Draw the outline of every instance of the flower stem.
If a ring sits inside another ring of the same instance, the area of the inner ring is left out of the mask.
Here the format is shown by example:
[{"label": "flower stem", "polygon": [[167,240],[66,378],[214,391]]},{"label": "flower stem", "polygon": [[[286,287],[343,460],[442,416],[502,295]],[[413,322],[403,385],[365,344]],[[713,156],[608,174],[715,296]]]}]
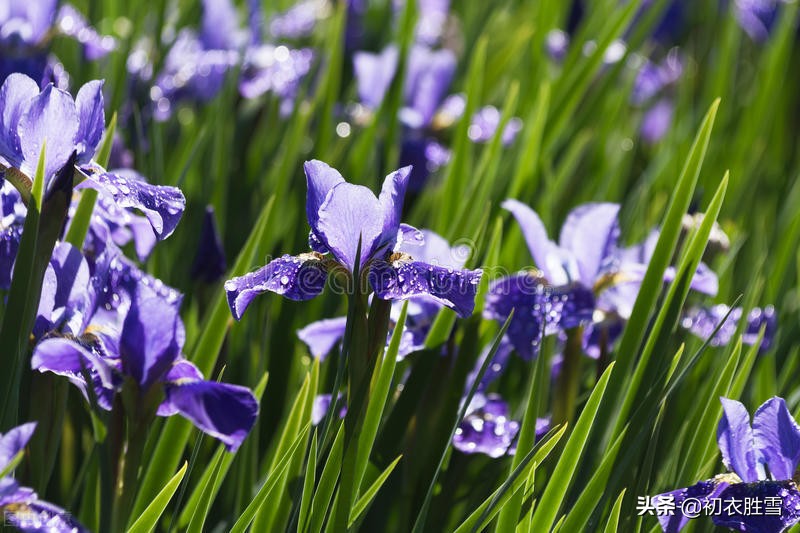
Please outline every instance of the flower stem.
[{"label": "flower stem", "polygon": [[566,422],[571,423],[573,419],[579,391],[580,369],[582,347],[583,327],[577,327],[567,331],[567,339],[563,354],[561,369],[557,379],[555,393],[553,412],[553,423],[558,424]]}]

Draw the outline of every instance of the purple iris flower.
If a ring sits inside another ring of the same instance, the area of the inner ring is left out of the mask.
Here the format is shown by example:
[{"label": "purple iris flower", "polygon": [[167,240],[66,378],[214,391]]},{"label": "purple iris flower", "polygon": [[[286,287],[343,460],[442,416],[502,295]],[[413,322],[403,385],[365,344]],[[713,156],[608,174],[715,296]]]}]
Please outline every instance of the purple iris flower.
[{"label": "purple iris flower", "polygon": [[[702,307],[691,309],[682,320],[682,326],[694,334],[704,339],[709,338],[725,316],[730,312],[729,317],[709,343],[713,346],[721,346],[729,344],[732,340],[743,314],[743,310],[740,306],[733,309],[723,303],[709,307]],[[743,344],[751,345],[757,342],[762,325],[765,329],[764,337],[758,350],[762,353],[769,350],[772,346],[777,328],[777,319],[775,310],[773,306],[767,306],[763,308],[753,308],[746,318],[747,322],[742,335]]]},{"label": "purple iris flower", "polygon": [[[675,514],[657,517],[665,533],[676,533],[686,526],[691,517],[682,513],[682,503],[688,498],[694,498],[704,505],[709,504],[712,498],[721,500],[721,510],[711,518],[716,525],[741,531],[764,533],[780,533],[800,520],[800,493],[793,478],[800,459],[800,429],[788,409],[783,398],[773,397],[760,406],[754,414],[751,427],[750,415],[744,405],[734,400],[722,398],[723,416],[718,426],[717,439],[723,463],[730,473],[719,475],[691,486],[654,496],[655,501],[675,503]],[[775,512],[752,513],[744,511],[741,502],[746,499],[757,499],[763,509],[770,506]]]},{"label": "purple iris flower", "polygon": [[75,99],[68,93],[49,84],[41,92],[33,80],[22,74],[11,74],[0,88],[0,165],[14,170],[6,170],[6,179],[11,179],[10,172],[14,172],[17,179],[30,181],[34,175],[41,150],[45,146],[45,186],[47,191],[56,173],[66,164],[73,151],[77,154],[76,167],[85,179],[75,189],[93,188],[109,196],[119,208],[134,208],[142,212],[159,238],[163,239],[171,234],[181,217],[185,206],[185,199],[180,190],[174,187],[149,185],[137,176],[108,172],[91,160],[104,133],[105,123],[102,89],[103,82],[98,80],[88,82],[79,91]]},{"label": "purple iris flower", "polygon": [[740,26],[749,36],[754,41],[759,42],[763,42],[769,37],[777,17],[779,7],[783,0],[734,0],[733,7],[736,18]]},{"label": "purple iris flower", "polygon": [[[126,377],[134,382],[141,401],[156,388],[165,396],[158,408],[159,416],[179,414],[188,419],[199,429],[223,442],[229,450],[237,449],[252,427],[258,412],[258,404],[250,390],[244,387],[205,380],[199,370],[181,354],[185,337],[183,325],[178,314],[180,298],[172,297],[157,280],[139,275],[123,263],[108,261],[95,263],[95,272],[90,274],[88,264],[77,249],[63,243],[56,250],[45,283],[54,283],[45,289],[36,321],[41,340],[34,348],[31,368],[44,372],[52,372],[66,377],[87,396],[87,387],[92,386],[101,407],[111,409],[113,395],[121,389]],[[86,383],[87,373],[92,383]]]},{"label": "purple iris flower", "polygon": [[[313,425],[318,425],[325,417],[331,408],[333,394],[320,394],[315,397],[312,407],[312,413],[311,417]],[[347,412],[347,407],[343,402],[343,396],[340,392],[337,396],[336,404],[339,405],[338,414],[339,418],[344,418]]]},{"label": "purple iris flower", "polygon": [[[240,94],[246,98],[254,98],[271,91],[286,102],[292,102],[301,81],[312,67],[313,53],[310,49],[291,49],[284,45],[261,43],[262,22],[260,4],[250,1],[250,26],[247,30],[240,26],[238,13],[230,0],[203,0],[202,28],[199,33],[187,28],[179,32],[166,57],[163,69],[157,76],[149,95],[153,105],[154,119],[163,121],[170,117],[178,103],[185,100],[206,102],[215,97],[222,88],[228,74],[237,65],[241,65]],[[152,73],[147,60],[137,56],[135,61],[129,61],[129,70],[148,80]]]},{"label": "purple iris flower", "polygon": [[[513,455],[516,451],[516,438],[520,428],[520,423],[510,418],[508,404],[498,394],[488,394],[476,393],[467,411],[465,418],[457,428],[453,438],[453,446],[458,450],[467,454],[481,453],[496,458],[506,455]],[[550,428],[550,418],[538,418],[536,424],[536,441],[545,435]]]},{"label": "purple iris flower", "polygon": [[674,108],[672,97],[665,93],[674,86],[681,77],[683,72],[683,63],[675,47],[667,55],[661,63],[654,63],[647,59],[640,69],[635,80],[631,99],[634,105],[646,108],[640,129],[640,133],[645,141],[652,144],[663,138],[671,125]]},{"label": "purple iris flower", "polygon": [[[225,287],[233,316],[238,320],[255,296],[270,290],[293,300],[308,300],[320,294],[325,286],[328,273],[341,273],[360,290],[365,278],[377,297],[386,300],[403,300],[420,296],[429,297],[456,311],[459,316],[465,317],[472,314],[478,284],[482,270],[461,270],[418,261],[400,249],[403,243],[419,242],[425,238],[413,227],[399,223],[411,168],[405,167],[387,175],[378,198],[368,187],[349,184],[338,172],[322,161],[307,161],[304,166],[308,185],[306,212],[311,231],[309,238],[312,251],[296,256],[284,255],[256,271],[227,281]],[[364,275],[360,280],[351,280],[356,267]],[[357,255],[361,261],[356,265]]]},{"label": "purple iris flower", "polygon": [[[450,157],[450,152],[436,140],[435,133],[449,127],[463,116],[466,106],[464,94],[446,96],[456,71],[457,59],[454,53],[447,49],[434,49],[419,44],[412,47],[409,53],[403,92],[404,103],[399,112],[399,117],[405,128],[400,157],[401,164],[412,165],[411,188],[417,190],[422,186],[430,173],[446,163]],[[399,56],[398,48],[391,44],[379,53],[361,51],[354,54],[353,61],[358,94],[362,105],[373,113],[380,106],[396,73]],[[487,106],[477,111],[471,120],[468,132],[471,141],[481,143],[490,141],[500,124],[500,111],[492,106]],[[512,143],[521,129],[521,120],[515,117],[505,127],[502,140],[505,145]]]},{"label": "purple iris flower", "polygon": [[[398,248],[398,252],[412,255],[419,261],[432,265],[455,269],[462,269],[471,250],[466,245],[451,247],[446,240],[431,230],[421,230],[411,241],[403,241]],[[406,320],[402,333],[398,353],[398,360],[402,359],[409,354],[422,349],[433,322],[443,304],[439,301],[426,295],[409,298]],[[310,324],[297,332],[298,336],[308,347],[311,354],[315,357],[324,359],[344,336],[346,325],[346,316],[329,319],[324,319]],[[390,315],[390,326],[387,338],[387,346],[393,334],[394,326],[399,318],[403,303],[398,301],[393,303]]]},{"label": "purple iris flower", "polygon": [[300,39],[310,36],[315,29],[318,21],[330,15],[331,6],[327,0],[302,0],[283,12],[274,15],[269,22],[268,27],[270,36],[279,39]]},{"label": "purple iris flower", "polygon": [[58,68],[56,60],[48,56],[47,51],[53,36],[61,34],[77,40],[83,47],[85,57],[89,60],[101,59],[116,47],[116,42],[112,37],[99,35],[73,6],[64,3],[58,11],[58,0],[39,0],[32,2],[21,0],[5,0],[0,6],[0,83],[14,72],[23,73],[44,84],[53,80]]},{"label": "purple iris flower", "polygon": [[[89,532],[66,511],[52,504],[38,499],[37,495],[32,489],[20,486],[12,476],[0,478],[0,512],[7,524],[27,533],[41,532],[56,533],[78,533]],[[0,437],[0,471],[5,470],[12,462],[18,454],[24,451],[36,427],[36,422],[21,425],[10,430]]]}]

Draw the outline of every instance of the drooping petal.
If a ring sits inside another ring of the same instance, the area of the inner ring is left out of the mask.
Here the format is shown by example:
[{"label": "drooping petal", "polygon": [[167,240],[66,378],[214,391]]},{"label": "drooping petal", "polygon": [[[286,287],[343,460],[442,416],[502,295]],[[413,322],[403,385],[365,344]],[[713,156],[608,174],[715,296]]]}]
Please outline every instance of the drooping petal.
[{"label": "drooping petal", "polygon": [[0,159],[3,159],[12,166],[17,167],[21,165],[23,157],[18,131],[18,125],[23,113],[27,109],[30,100],[39,94],[39,88],[36,82],[24,74],[12,73],[5,80],[0,89]]},{"label": "drooping petal", "polygon": [[154,291],[145,287],[139,287],[136,292],[123,324],[119,346],[123,372],[134,379],[144,391],[161,379],[179,355],[183,344],[183,330],[178,311],[178,305],[169,305]]},{"label": "drooping petal", "polygon": [[84,165],[81,169],[85,174],[87,179],[79,185],[77,189],[88,187],[97,189],[110,195],[118,207],[133,208],[142,212],[150,223],[159,239],[164,239],[171,235],[181,218],[186,204],[185,198],[181,190],[175,187],[149,184],[135,173],[123,171],[107,172],[99,167]]},{"label": "drooping petal", "polygon": [[69,339],[57,337],[51,337],[40,342],[34,349],[31,361],[31,368],[40,372],[49,372],[66,377],[73,384],[86,396],[86,382],[83,374],[84,370],[97,379],[100,386],[107,389],[113,388],[112,369],[107,360],[75,341]]},{"label": "drooping petal", "polygon": [[353,56],[353,64],[359,98],[362,104],[373,110],[378,109],[388,89],[395,74],[399,57],[399,52],[396,46],[390,45],[378,54],[361,51],[355,52]]},{"label": "drooping petal", "polygon": [[166,384],[166,399],[177,412],[189,420],[199,429],[224,443],[228,451],[236,451],[252,428],[258,414],[259,406],[252,392],[247,387],[202,380],[179,381]]},{"label": "drooping petal", "polygon": [[23,160],[19,169],[33,180],[42,148],[46,145],[44,172],[45,179],[49,181],[67,162],[75,146],[74,140],[78,131],[78,113],[72,95],[49,84],[41,93],[33,98],[20,118],[17,128]]},{"label": "drooping petal", "polygon": [[[794,481],[761,481],[756,483],[745,483],[731,484],[718,496],[722,499],[721,513],[712,517],[713,522],[718,526],[754,533],[779,533],[785,531],[800,520],[800,493]],[[745,508],[745,501],[759,501],[761,510],[757,513]]]},{"label": "drooping petal", "polygon": [[314,322],[303,328],[297,331],[297,335],[308,347],[311,354],[322,361],[334,347],[344,336],[346,324],[346,317],[338,317],[331,319],[326,319]]},{"label": "drooping petal", "polygon": [[753,419],[753,432],[755,447],[766,462],[770,473],[776,480],[783,480],[792,479],[800,459],[800,428],[789,411],[783,398],[773,397],[760,406],[755,413]]},{"label": "drooping petal", "polygon": [[411,171],[411,167],[407,166],[395,171],[386,176],[380,193],[378,199],[382,211],[383,219],[383,226],[380,241],[376,246],[381,247],[388,245],[394,247],[398,233],[400,229],[400,220],[402,216],[403,205]]},{"label": "drooping petal", "polygon": [[[652,496],[652,504],[658,512],[660,504],[666,512],[658,514],[658,519],[664,533],[678,533],[688,524],[689,520],[698,516],[700,510],[713,499],[719,498],[721,493],[729,486],[728,482],[723,480],[723,476],[717,476],[717,478],[701,481],[692,486]],[[699,502],[700,508],[697,514],[687,516],[683,511],[683,503],[688,499]],[[668,511],[672,511],[671,515]]]},{"label": "drooping petal", "polygon": [[745,482],[751,482],[758,481],[760,477],[757,466],[757,453],[754,447],[754,440],[753,431],[750,424],[750,417],[744,405],[737,401],[721,397],[720,400],[723,407],[723,415],[719,423],[717,433],[718,444],[725,466],[736,473]]},{"label": "drooping petal", "polygon": [[76,95],[75,102],[79,118],[79,127],[75,139],[75,143],[79,163],[88,163],[92,158],[105,130],[105,124],[104,103],[102,91],[104,80],[93,80],[83,85]]},{"label": "drooping petal", "polygon": [[313,232],[318,232],[319,211],[328,193],[335,185],[346,182],[338,171],[320,160],[311,160],[304,163],[304,171],[306,176],[307,182],[306,213],[308,222]]},{"label": "drooping petal", "polygon": [[285,255],[272,261],[263,267],[253,272],[228,280],[225,284],[228,302],[234,318],[239,321],[251,301],[258,295],[268,291],[274,292],[292,300],[302,301],[314,298],[322,292],[327,278],[327,273],[318,254],[310,253],[297,256]]},{"label": "drooping petal", "polygon": [[3,435],[0,435],[0,470],[4,470],[19,452],[24,449],[36,428],[36,422],[30,422],[13,428]]},{"label": "drooping petal", "polygon": [[580,206],[570,212],[562,227],[559,239],[559,245],[563,248],[572,252],[577,261],[580,274],[580,281],[588,287],[592,287],[602,268],[615,252],[620,231],[618,221],[619,205],[608,203],[589,203]]},{"label": "drooping petal", "polygon": [[90,531],[82,526],[72,514],[57,506],[37,499],[33,493],[33,500],[17,505],[13,505],[5,510],[5,518],[12,526],[25,533],[40,533],[44,532],[51,533],[86,533]]},{"label": "drooping petal", "polygon": [[[359,241],[361,246],[359,267],[363,267],[371,259],[380,246],[385,224],[383,205],[369,188],[344,182],[338,184],[329,190],[325,200],[319,209],[318,236],[340,263],[344,265],[350,272],[354,271]],[[396,227],[392,239],[396,238]]]},{"label": "drooping petal", "polygon": [[[717,275],[704,263],[699,263],[698,267],[690,283],[690,288],[703,294],[714,296],[717,294],[719,285]],[[675,279],[676,271],[674,267],[670,266],[665,270],[663,278],[665,282],[671,282]],[[642,274],[647,269],[642,267]],[[646,265],[641,266],[646,268]]]},{"label": "drooping petal", "polygon": [[495,394],[486,395],[486,402],[478,409],[467,415],[456,430],[453,440],[453,444],[456,449],[464,453],[481,453],[494,458],[500,457],[508,453],[519,430],[519,422],[509,419],[508,406],[504,400]]},{"label": "drooping petal", "polygon": [[390,300],[402,300],[415,297],[426,296],[454,310],[460,317],[469,317],[474,309],[474,301],[483,270],[461,270],[401,259],[393,261],[380,261],[373,263],[369,276],[370,283],[379,298]]},{"label": "drooping petal", "polygon": [[569,282],[569,277],[564,268],[562,259],[563,253],[555,243],[548,238],[546,229],[538,215],[526,205],[516,200],[508,199],[502,203],[502,207],[512,213],[519,225],[529,250],[536,264],[550,283],[557,285]]},{"label": "drooping petal", "polygon": [[429,125],[437,109],[443,101],[455,73],[457,60],[454,53],[447,49],[432,50],[424,46],[414,46],[409,54],[407,74],[405,80],[404,93],[407,107],[402,110],[401,118],[411,128],[421,128]]},{"label": "drooping petal", "polygon": [[[742,308],[731,308],[723,303],[714,306],[697,308],[689,310],[682,321],[682,326],[701,338],[708,339],[727,314],[729,318],[722,324],[716,334],[710,341],[711,346],[723,346],[728,344],[732,341],[743,313]],[[745,344],[751,345],[756,342],[761,328],[765,327],[765,333],[759,351],[763,352],[769,349],[773,343],[777,327],[777,322],[774,307],[767,306],[763,308],[753,308],[747,317],[747,324],[743,333],[742,338]]]},{"label": "drooping petal", "polygon": [[315,58],[315,52],[309,48],[289,49],[283,45],[277,46],[266,44],[256,47],[247,48],[239,82],[239,92],[244,98],[253,99],[269,92],[284,100],[280,112],[284,117],[291,109],[299,88],[305,77],[311,69]]},{"label": "drooping petal", "polygon": [[[179,357],[169,369],[164,377],[164,382],[168,384],[173,383],[184,383],[204,380],[204,377],[198,368],[192,363],[183,357]],[[158,416],[166,417],[178,414],[177,408],[166,397],[159,406],[157,413]]]}]

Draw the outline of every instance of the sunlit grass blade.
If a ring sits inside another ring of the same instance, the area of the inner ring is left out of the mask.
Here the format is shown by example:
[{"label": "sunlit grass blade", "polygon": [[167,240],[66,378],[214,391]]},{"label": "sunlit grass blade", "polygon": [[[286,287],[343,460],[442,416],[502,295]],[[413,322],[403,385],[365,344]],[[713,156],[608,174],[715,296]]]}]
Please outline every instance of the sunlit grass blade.
[{"label": "sunlit grass blade", "polygon": [[297,523],[297,531],[302,532],[307,521],[311,503],[313,496],[316,478],[317,454],[318,442],[316,430],[313,434],[310,448],[308,453],[305,474],[303,482],[303,487],[302,496]]},{"label": "sunlit grass blade", "polygon": [[398,456],[376,479],[363,493],[354,504],[351,510],[349,519],[348,528],[352,526],[367,509],[374,498],[399,461],[401,460],[402,456]]},{"label": "sunlit grass blade", "polygon": [[312,501],[310,514],[308,524],[303,530],[313,532],[321,531],[327,511],[333,495],[341,466],[344,442],[344,425],[340,424],[324,467],[316,490]]},{"label": "sunlit grass blade", "polygon": [[541,496],[533,517],[533,523],[536,530],[546,531],[552,527],[576,470],[583,451],[586,444],[601,401],[605,393],[611,375],[615,367],[615,363],[611,363],[598,381],[587,401],[577,421],[551,476],[550,480]]},{"label": "sunlit grass blade", "polygon": [[162,489],[144,511],[128,529],[128,533],[148,533],[154,530],[158,521],[166,508],[181,482],[187,470],[188,463],[184,463],[182,467]]},{"label": "sunlit grass blade", "polygon": [[619,495],[613,506],[608,518],[605,526],[604,533],[615,533],[618,531],[618,527],[621,507],[623,502],[626,491],[624,489]]},{"label": "sunlit grass blade", "polygon": [[210,471],[212,472],[208,484],[204,486],[199,498],[197,505],[187,528],[187,533],[198,533],[202,532],[211,504],[215,495],[214,488],[218,480],[223,459],[223,455],[218,455],[211,465]]},{"label": "sunlit grass blade", "polygon": [[310,426],[310,421],[299,433],[283,455],[279,457],[275,464],[275,468],[271,471],[261,487],[255,496],[235,523],[231,529],[231,533],[243,533],[250,525],[254,519],[259,509],[263,507],[267,500],[271,495],[280,478],[282,478],[293,459],[299,451],[305,449],[302,445],[307,439]]}]

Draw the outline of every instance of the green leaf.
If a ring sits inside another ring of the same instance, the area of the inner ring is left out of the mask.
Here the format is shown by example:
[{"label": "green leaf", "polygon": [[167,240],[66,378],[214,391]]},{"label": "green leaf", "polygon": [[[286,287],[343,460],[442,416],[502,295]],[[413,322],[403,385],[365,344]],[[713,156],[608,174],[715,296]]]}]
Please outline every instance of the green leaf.
[{"label": "green leaf", "polygon": [[389,345],[380,363],[376,364],[374,382],[367,407],[363,425],[359,434],[354,482],[355,497],[359,498],[364,475],[375,440],[379,425],[383,415],[393,377],[407,313],[408,301],[403,304],[400,315],[395,325]]},{"label": "green leaf", "polygon": [[367,489],[354,505],[351,509],[348,525],[349,529],[355,522],[368,507],[386,480],[392,472],[399,461],[401,460],[402,456],[398,456],[378,477]]},{"label": "green leaf", "polygon": [[344,443],[344,424],[340,424],[324,467],[311,505],[311,512],[308,524],[304,531],[316,532],[321,531],[324,520],[333,495],[341,466]]},{"label": "green leaf", "polygon": [[533,518],[534,529],[538,531],[547,531],[552,527],[560,507],[563,502],[587,440],[610,377],[615,367],[615,362],[612,362],[598,381],[584,407],[567,442],[560,458],[541,497]]},{"label": "green leaf", "polygon": [[624,498],[626,492],[623,488],[614,505],[607,521],[604,533],[616,533],[618,530],[618,526],[621,508]]},{"label": "green leaf", "polygon": [[23,449],[13,456],[4,467],[0,472],[0,479],[8,477],[12,473],[22,460],[25,455],[25,450]]},{"label": "green leaf", "polygon": [[299,433],[284,454],[276,461],[275,466],[270,472],[267,478],[253,499],[244,510],[231,529],[231,533],[244,533],[255,517],[257,512],[262,508],[278,483],[279,479],[283,478],[288,467],[298,453],[305,448],[302,445],[307,439],[310,426],[310,421]]},{"label": "green leaf", "polygon": [[[139,513],[155,495],[159,487],[166,482],[166,473],[175,469],[182,455],[192,429],[191,423],[179,417],[171,417],[165,423],[142,479],[134,508],[134,514]],[[232,320],[227,304],[224,288],[220,287],[200,337],[191,351],[190,359],[199,367],[203,375],[208,375],[212,370],[224,341],[229,324]],[[258,256],[264,233],[267,227],[275,200],[274,195],[265,205],[255,225],[228,276],[232,277],[246,273]]]},{"label": "green leaf", "polygon": [[181,482],[187,470],[188,463],[185,462],[181,468],[169,481],[130,527],[127,533],[148,533],[154,530],[158,521],[163,513]]},{"label": "green leaf", "polygon": [[503,484],[477,507],[459,526],[454,533],[465,533],[469,531],[478,531],[485,527],[504,506],[512,495],[523,489],[533,474],[536,468],[550,453],[560,441],[567,429],[567,424],[558,428],[554,428],[537,443],[536,447],[529,452]]},{"label": "green leaf", "polygon": [[94,159],[101,167],[105,168],[108,164],[110,159],[117,122],[117,113],[114,112],[110,121],[106,128],[101,142]]},{"label": "green leaf", "polygon": [[307,521],[314,490],[316,472],[317,450],[318,444],[316,430],[312,437],[311,446],[308,454],[301,501],[297,525],[297,531],[302,532]]},{"label": "green leaf", "polygon": [[196,507],[187,529],[188,533],[201,533],[215,493],[214,488],[219,478],[223,457],[220,453],[215,459],[211,466],[212,473],[208,484],[204,486]]}]

